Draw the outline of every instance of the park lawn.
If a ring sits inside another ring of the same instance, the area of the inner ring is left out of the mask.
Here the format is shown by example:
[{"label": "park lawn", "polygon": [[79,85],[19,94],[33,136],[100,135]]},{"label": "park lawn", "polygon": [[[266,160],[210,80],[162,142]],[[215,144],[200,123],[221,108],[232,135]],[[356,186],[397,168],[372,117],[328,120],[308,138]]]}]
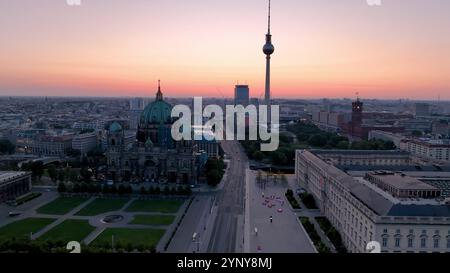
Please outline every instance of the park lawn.
[{"label": "park lawn", "polygon": [[56,220],[57,219],[39,218],[25,218],[27,219],[20,220],[9,224],[5,226],[0,228],[0,241],[13,238],[20,239],[29,238],[31,233],[35,233],[42,229]]},{"label": "park lawn", "polygon": [[115,246],[120,245],[123,247],[130,245],[135,248],[142,247],[149,249],[156,247],[156,246],[163,235],[164,235],[165,231],[164,229],[140,229],[118,228],[107,228],[93,241],[92,245],[97,246],[111,246],[113,236]]},{"label": "park lawn", "polygon": [[76,207],[80,205],[84,202],[88,200],[88,198],[80,197],[60,197],[55,200],[37,209],[37,212],[41,214],[58,215],[63,215],[68,213]]},{"label": "park lawn", "polygon": [[153,200],[136,200],[131,203],[126,210],[126,211],[131,212],[150,212],[171,213],[176,213],[184,202],[185,201],[179,200],[169,200],[155,199]]},{"label": "park lawn", "polygon": [[175,217],[174,215],[135,215],[133,219],[129,224],[142,225],[169,225],[174,221]]},{"label": "park lawn", "polygon": [[80,220],[70,219],[64,221],[60,224],[56,226],[38,238],[38,240],[43,241],[62,242],[67,243],[71,241],[76,241],[80,242],[92,232],[95,230],[95,227],[91,226],[87,220]]},{"label": "park lawn", "polygon": [[95,199],[95,200],[87,205],[75,214],[81,216],[93,216],[101,214],[108,212],[117,211],[121,209],[129,200],[127,199]]}]

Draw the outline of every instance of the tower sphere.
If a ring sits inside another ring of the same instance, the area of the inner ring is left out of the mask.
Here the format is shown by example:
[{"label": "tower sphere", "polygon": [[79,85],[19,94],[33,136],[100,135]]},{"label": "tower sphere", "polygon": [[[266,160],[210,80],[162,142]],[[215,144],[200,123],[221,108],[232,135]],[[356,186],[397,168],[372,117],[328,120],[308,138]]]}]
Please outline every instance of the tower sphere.
[{"label": "tower sphere", "polygon": [[265,55],[269,55],[273,54],[275,49],[273,45],[270,43],[266,43],[263,48],[263,51]]}]

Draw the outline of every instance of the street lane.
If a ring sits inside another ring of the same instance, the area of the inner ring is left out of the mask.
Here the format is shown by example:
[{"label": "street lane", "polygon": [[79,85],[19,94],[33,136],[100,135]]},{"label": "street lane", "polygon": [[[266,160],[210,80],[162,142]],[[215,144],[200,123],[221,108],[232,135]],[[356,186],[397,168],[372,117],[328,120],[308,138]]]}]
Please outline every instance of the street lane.
[{"label": "street lane", "polygon": [[243,240],[237,238],[238,228],[244,228],[238,225],[238,218],[243,216],[244,212],[245,180],[245,170],[248,165],[248,160],[240,145],[237,141],[222,141],[221,145],[224,151],[228,156],[230,166],[226,177],[223,182],[224,184],[223,190],[218,193],[216,199],[216,204],[218,208],[218,214],[216,218],[210,242],[208,248],[208,252],[217,253],[234,253],[239,246],[243,247],[235,242]]}]

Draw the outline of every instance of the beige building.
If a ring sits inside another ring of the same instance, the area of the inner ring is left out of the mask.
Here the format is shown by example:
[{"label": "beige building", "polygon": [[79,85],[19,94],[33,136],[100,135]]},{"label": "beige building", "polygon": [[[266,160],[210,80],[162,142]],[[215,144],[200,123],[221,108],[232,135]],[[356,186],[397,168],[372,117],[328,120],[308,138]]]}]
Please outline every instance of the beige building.
[{"label": "beige building", "polygon": [[[443,200],[430,198],[426,199],[420,198],[399,198],[384,190],[375,184],[365,179],[365,175],[351,175],[336,167],[331,160],[325,158],[317,151],[297,150],[296,155],[296,178],[299,185],[303,187],[314,196],[321,211],[341,234],[344,244],[350,252],[359,253],[367,252],[366,247],[369,242],[375,241],[380,243],[382,252],[450,252],[450,208]],[[366,157],[374,156],[373,152]]]},{"label": "beige building", "polygon": [[450,140],[421,140],[415,139],[413,140],[405,140],[401,141],[400,145],[400,149],[404,150],[416,156],[427,159],[440,161],[444,161],[450,162]]},{"label": "beige building", "polygon": [[77,150],[81,152],[81,154],[85,154],[90,151],[96,147],[98,142],[97,139],[97,133],[93,132],[92,133],[88,133],[76,135],[73,139],[72,142],[72,149]]}]

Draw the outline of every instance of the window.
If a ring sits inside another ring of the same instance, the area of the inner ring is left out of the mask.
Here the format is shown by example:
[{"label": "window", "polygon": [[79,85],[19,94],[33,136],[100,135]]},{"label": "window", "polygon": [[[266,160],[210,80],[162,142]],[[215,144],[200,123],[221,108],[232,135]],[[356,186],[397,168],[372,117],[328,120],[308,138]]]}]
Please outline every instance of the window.
[{"label": "window", "polygon": [[421,248],[425,248],[426,246],[426,238],[421,238]]},{"label": "window", "polygon": [[450,239],[447,239],[447,248],[450,249]]},{"label": "window", "polygon": [[440,242],[439,238],[435,238],[434,241],[434,248],[439,248],[439,240]]},{"label": "window", "polygon": [[383,238],[382,241],[382,245],[383,247],[387,247],[388,242],[388,238]]},{"label": "window", "polygon": [[400,238],[395,238],[395,247],[400,247]]},{"label": "window", "polygon": [[413,238],[408,238],[408,248],[412,248],[413,246]]},{"label": "window", "polygon": [[[388,231],[389,230],[385,229],[384,228],[383,233],[388,233]],[[450,232],[450,231],[449,230],[449,232]]]}]

